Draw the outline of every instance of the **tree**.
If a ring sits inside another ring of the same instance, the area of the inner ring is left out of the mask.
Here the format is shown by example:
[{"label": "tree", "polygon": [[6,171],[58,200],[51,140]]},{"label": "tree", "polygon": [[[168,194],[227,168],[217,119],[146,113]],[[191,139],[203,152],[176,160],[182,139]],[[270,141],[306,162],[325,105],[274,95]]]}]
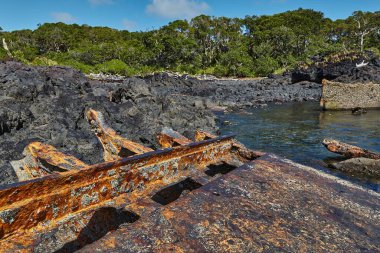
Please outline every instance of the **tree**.
[{"label": "tree", "polygon": [[352,21],[356,23],[356,26],[354,30],[354,34],[358,37],[359,40],[360,50],[362,52],[364,51],[365,39],[367,36],[375,32],[379,32],[380,27],[378,23],[378,21],[380,17],[379,13],[364,12],[360,11],[355,11],[351,17],[350,17]]},{"label": "tree", "polygon": [[221,55],[220,61],[216,68],[216,73],[220,76],[234,76],[238,77],[253,76],[253,63],[252,59],[248,53],[248,49],[246,43],[243,41],[239,43],[235,43],[232,45],[230,45],[228,51]]}]

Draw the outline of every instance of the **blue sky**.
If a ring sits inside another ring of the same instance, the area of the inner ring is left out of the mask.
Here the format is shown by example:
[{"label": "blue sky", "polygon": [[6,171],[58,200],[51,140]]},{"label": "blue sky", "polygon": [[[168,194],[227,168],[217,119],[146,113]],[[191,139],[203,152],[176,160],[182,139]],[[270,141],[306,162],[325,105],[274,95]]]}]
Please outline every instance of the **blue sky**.
[{"label": "blue sky", "polygon": [[159,27],[177,19],[188,19],[200,14],[205,14],[215,16],[242,17],[249,15],[257,15],[272,14],[299,8],[310,8],[324,12],[327,17],[334,19],[348,17],[354,10],[373,11],[380,11],[380,0],[1,0],[0,27],[7,31],[23,29],[35,29],[39,23],[52,22],[59,22],[85,24],[93,26],[107,26],[118,29],[127,29],[133,31],[144,31]]}]

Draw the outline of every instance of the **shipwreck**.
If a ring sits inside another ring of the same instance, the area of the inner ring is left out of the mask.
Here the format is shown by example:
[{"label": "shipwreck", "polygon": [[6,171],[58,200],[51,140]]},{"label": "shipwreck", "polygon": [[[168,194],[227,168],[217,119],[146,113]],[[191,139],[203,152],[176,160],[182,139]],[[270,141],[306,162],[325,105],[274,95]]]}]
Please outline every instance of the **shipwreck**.
[{"label": "shipwreck", "polygon": [[2,186],[0,190],[0,251],[6,252],[253,252],[274,251],[297,252],[331,252],[380,251],[380,201],[379,194],[312,168],[266,153],[251,150],[236,141],[233,136],[217,136],[198,130],[192,140],[169,128],[165,128],[156,136],[162,148],[155,150],[124,138],[106,124],[103,115],[99,112],[90,109],[86,114],[87,119],[103,148],[104,163],[90,165],[51,146],[39,142],[30,143],[24,150],[24,159],[11,162],[21,182]]}]

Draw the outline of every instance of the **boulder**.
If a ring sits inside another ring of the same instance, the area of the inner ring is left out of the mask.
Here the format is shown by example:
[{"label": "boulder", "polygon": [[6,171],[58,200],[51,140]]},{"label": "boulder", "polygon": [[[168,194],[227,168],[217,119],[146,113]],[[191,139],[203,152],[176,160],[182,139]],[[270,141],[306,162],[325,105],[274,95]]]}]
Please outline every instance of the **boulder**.
[{"label": "boulder", "polygon": [[345,172],[345,173],[366,176],[372,178],[380,179],[380,160],[371,159],[367,158],[353,158],[340,162],[331,164],[330,166],[335,169]]}]

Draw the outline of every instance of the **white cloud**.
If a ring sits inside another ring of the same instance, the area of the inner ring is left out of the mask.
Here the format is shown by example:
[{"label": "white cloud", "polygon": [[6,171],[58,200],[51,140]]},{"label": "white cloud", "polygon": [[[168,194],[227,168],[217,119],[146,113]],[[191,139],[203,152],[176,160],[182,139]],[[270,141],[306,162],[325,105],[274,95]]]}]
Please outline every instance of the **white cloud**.
[{"label": "white cloud", "polygon": [[122,23],[124,28],[128,30],[131,30],[135,28],[136,27],[136,23],[127,19],[123,19]]},{"label": "white cloud", "polygon": [[209,10],[209,6],[206,2],[202,2],[198,0],[152,0],[152,2],[147,6],[146,11],[148,13],[167,18],[192,18],[196,16],[204,13]]},{"label": "white cloud", "polygon": [[96,5],[111,4],[113,4],[113,0],[87,0],[91,3],[89,4]]},{"label": "white cloud", "polygon": [[64,12],[53,12],[51,15],[54,19],[57,22],[72,23],[76,21],[77,19],[75,17],[68,13]]}]

